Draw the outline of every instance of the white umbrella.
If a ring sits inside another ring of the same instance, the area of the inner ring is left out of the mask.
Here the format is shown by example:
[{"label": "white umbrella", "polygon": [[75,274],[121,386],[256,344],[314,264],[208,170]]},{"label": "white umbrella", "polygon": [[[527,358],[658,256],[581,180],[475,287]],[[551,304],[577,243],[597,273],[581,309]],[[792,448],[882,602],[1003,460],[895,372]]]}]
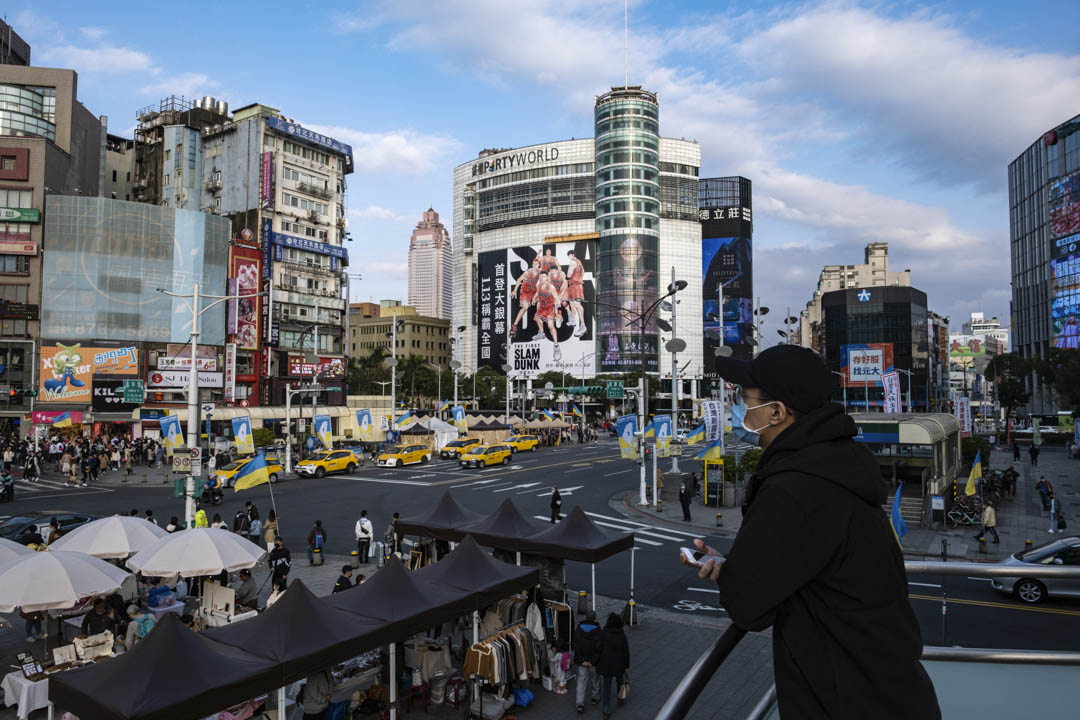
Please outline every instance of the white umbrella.
[{"label": "white umbrella", "polygon": [[218,528],[193,528],[169,534],[132,556],[126,563],[129,568],[150,577],[168,577],[178,574],[185,577],[216,575],[225,570],[232,572],[253,567],[266,553],[265,549],[236,534]]},{"label": "white umbrella", "polygon": [[2,538],[0,538],[0,565],[4,564],[18,556],[36,552],[21,544]]},{"label": "white umbrella", "polygon": [[0,566],[0,612],[11,612],[16,608],[30,611],[71,608],[82,598],[115,592],[130,573],[105,561],[82,553],[58,551],[54,552],[34,552],[16,557]]},{"label": "white umbrella", "polygon": [[124,558],[134,554],[168,534],[165,530],[153,523],[138,517],[128,516],[114,516],[96,520],[79,527],[60,538],[49,546],[50,551],[59,550],[80,552],[100,558]]}]

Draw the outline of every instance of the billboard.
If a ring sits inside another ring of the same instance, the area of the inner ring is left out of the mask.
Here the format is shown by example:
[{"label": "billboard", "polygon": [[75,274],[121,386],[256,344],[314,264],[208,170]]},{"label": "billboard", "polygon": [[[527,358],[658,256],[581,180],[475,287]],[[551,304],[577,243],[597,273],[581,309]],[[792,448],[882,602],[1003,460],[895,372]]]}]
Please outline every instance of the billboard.
[{"label": "billboard", "polygon": [[[166,345],[166,351],[164,355],[159,355],[157,362],[157,368],[163,370],[189,370],[191,366],[191,345],[171,343]],[[202,371],[217,371],[217,350],[215,346],[205,345],[198,345],[196,355],[196,369]]]},{"label": "billboard", "polygon": [[[1052,257],[1061,257],[1075,250],[1080,231],[1080,172],[1076,172],[1048,183],[1047,197],[1049,224],[1049,237],[1055,241]],[[1061,243],[1057,239],[1072,236],[1071,242]]]},{"label": "billboard", "polygon": [[1061,349],[1080,349],[1080,252],[1069,254],[1065,257],[1051,260],[1051,316],[1054,347]]},{"label": "billboard", "polygon": [[[478,331],[477,366],[488,366],[501,372],[504,361],[508,363],[514,376],[531,378],[548,371],[573,372],[587,377],[595,374],[594,316],[595,284],[595,240],[569,237],[560,241],[479,253],[476,298]],[[510,345],[508,356],[503,351],[507,341]]]},{"label": "billboard", "polygon": [[[149,372],[147,379],[147,387],[158,389],[182,389],[188,387],[190,370],[157,370]],[[197,380],[198,388],[223,388],[223,373],[210,371],[198,371]]]},{"label": "billboard", "polygon": [[[259,312],[258,297],[229,300],[228,317],[228,332],[234,335],[234,340],[241,349],[257,349],[259,337],[258,330]],[[260,258],[238,254],[241,250],[234,248],[229,272],[230,292],[240,295],[253,295],[259,293]]]},{"label": "billboard", "polygon": [[[711,228],[707,222],[703,227],[702,252],[702,294],[704,349],[703,367],[705,377],[717,378],[715,351],[723,337],[723,344],[732,347],[734,358],[751,359],[753,352],[751,341],[753,334],[752,263],[752,244],[750,239],[741,237],[705,237]],[[723,309],[719,307],[721,285],[723,289]]]},{"label": "billboard", "polygon": [[869,384],[880,387],[882,374],[894,371],[893,350],[893,343],[873,343],[869,344],[860,344],[842,345],[842,352],[843,364],[841,369],[843,386],[857,387]]},{"label": "billboard", "polygon": [[90,404],[92,399],[93,375],[137,376],[139,372],[138,348],[134,347],[107,348],[97,347],[82,347],[80,343],[70,345],[58,344],[49,346],[42,346],[41,351],[38,403],[74,403]]},{"label": "billboard", "polygon": [[125,392],[125,384],[129,381],[119,377],[103,376],[93,377],[92,397],[92,407],[95,413],[104,412],[110,412],[129,413],[138,407],[140,403],[134,402],[129,402],[130,398],[129,394]]},{"label": "billboard", "polygon": [[237,453],[241,455],[253,455],[255,452],[250,418],[246,416],[232,418],[232,427]]}]

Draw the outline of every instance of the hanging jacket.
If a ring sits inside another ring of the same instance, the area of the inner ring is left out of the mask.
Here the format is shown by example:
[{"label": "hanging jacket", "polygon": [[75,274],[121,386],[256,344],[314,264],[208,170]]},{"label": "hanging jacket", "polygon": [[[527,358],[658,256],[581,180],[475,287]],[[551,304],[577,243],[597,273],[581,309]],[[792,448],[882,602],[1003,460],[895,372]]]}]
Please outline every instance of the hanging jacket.
[{"label": "hanging jacket", "polygon": [[913,718],[932,720],[941,717],[933,685],[919,661],[922,650],[921,630],[907,597],[907,580],[900,548],[882,506],[887,495],[871,450],[853,440],[857,427],[840,405],[832,404],[799,417],[766,448],[746,490],[742,524],[717,578],[721,602],[735,625],[752,632],[773,626],[774,673],[780,713],[787,720],[806,718]]}]

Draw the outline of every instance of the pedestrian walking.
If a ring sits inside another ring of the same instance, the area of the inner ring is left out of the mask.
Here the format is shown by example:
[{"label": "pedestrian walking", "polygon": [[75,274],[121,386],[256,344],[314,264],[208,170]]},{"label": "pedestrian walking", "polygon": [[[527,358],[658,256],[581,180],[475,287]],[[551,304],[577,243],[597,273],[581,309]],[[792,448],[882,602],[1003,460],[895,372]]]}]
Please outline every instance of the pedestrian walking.
[{"label": "pedestrian walking", "polygon": [[1038,467],[1038,457],[1040,450],[1038,446],[1032,444],[1029,449],[1030,462],[1032,467]]},{"label": "pedestrian walking", "polygon": [[821,356],[806,348],[785,344],[765,349],[751,360],[714,358],[718,375],[738,387],[731,423],[743,441],[759,444],[764,451],[745,491],[742,524],[726,557],[697,539],[694,545],[703,552],[697,577],[717,581],[719,602],[737,628],[754,633],[772,627],[774,679],[780,716],[866,718],[889,717],[941,719],[933,683],[920,662],[923,646],[921,629],[910,603],[902,552],[887,515],[880,510],[887,496],[875,456],[864,444],[853,441],[858,429],[843,407],[830,401],[833,379]]},{"label": "pedestrian walking", "polygon": [[556,486],[552,486],[551,491],[551,496],[550,505],[551,513],[550,522],[553,524],[557,523],[559,519],[562,501],[561,496]]},{"label": "pedestrian walking", "polygon": [[987,503],[983,510],[982,521],[982,528],[979,534],[974,537],[978,540],[985,537],[988,532],[993,536],[993,543],[999,543],[999,537],[996,531],[996,511],[993,503]]},{"label": "pedestrian walking", "polygon": [[685,480],[680,484],[679,499],[683,514],[683,520],[687,522],[691,521],[690,506],[692,494],[686,481]]},{"label": "pedestrian walking", "polygon": [[392,518],[392,520],[388,526],[384,534],[384,539],[387,546],[387,552],[390,554],[400,554],[401,550],[401,539],[397,531],[396,522],[399,518],[399,512],[394,512]]},{"label": "pedestrian walking", "polygon": [[167,533],[173,533],[181,529],[179,521],[177,516],[171,516],[170,520],[165,529]]},{"label": "pedestrian walking", "polygon": [[692,489],[695,496],[700,495],[700,482],[696,472],[691,472]]},{"label": "pedestrian walking", "polygon": [[573,661],[577,667],[576,678],[576,709],[579,714],[585,713],[585,697],[587,688],[591,690],[591,703],[596,706],[600,701],[600,681],[596,666],[599,658],[599,646],[600,628],[597,624],[595,611],[590,609],[585,613],[585,618],[575,629],[573,639]]},{"label": "pedestrian walking", "polygon": [[234,514],[232,531],[243,537],[248,537],[251,524],[251,521],[248,512],[245,510],[239,510]]},{"label": "pedestrian walking", "polygon": [[1013,455],[1013,461],[1018,463],[1021,459],[1021,452],[1018,444],[1015,440],[1012,447]]},{"label": "pedestrian walking", "polygon": [[275,546],[273,541],[278,534],[278,521],[275,509],[271,509],[268,514],[267,520],[263,525],[264,541],[268,551],[272,552]]},{"label": "pedestrian walking", "polygon": [[256,514],[256,517],[250,521],[250,525],[248,533],[248,538],[253,544],[260,545],[263,540],[263,526],[260,519]]},{"label": "pedestrian walking", "polygon": [[310,563],[314,565],[314,552],[317,548],[321,553],[324,550],[327,539],[327,534],[322,525],[321,520],[316,520],[314,525],[309,532],[307,539],[307,555]]},{"label": "pedestrian walking", "polygon": [[1045,476],[1040,476],[1040,478],[1034,486],[1039,493],[1042,506],[1044,511],[1050,510],[1050,502],[1053,492],[1052,486]]},{"label": "pedestrian walking", "polygon": [[366,510],[362,510],[355,527],[355,536],[357,545],[358,559],[361,564],[368,564],[371,543],[374,536],[372,523],[367,516],[368,514]]},{"label": "pedestrian walking", "polygon": [[601,678],[601,690],[603,719],[608,720],[611,715],[611,690],[614,685],[616,692],[630,666],[630,657],[628,643],[620,616],[616,613],[610,613],[599,638],[599,651],[597,665],[597,670]]},{"label": "pedestrian walking", "polygon": [[155,525],[159,524],[157,520],[154,516],[152,509],[146,509],[144,514],[145,520],[154,524]]},{"label": "pedestrian walking", "polygon": [[291,568],[291,553],[285,546],[282,538],[278,535],[274,541],[274,548],[270,553],[268,560],[268,564],[275,581],[281,580],[283,587]]}]

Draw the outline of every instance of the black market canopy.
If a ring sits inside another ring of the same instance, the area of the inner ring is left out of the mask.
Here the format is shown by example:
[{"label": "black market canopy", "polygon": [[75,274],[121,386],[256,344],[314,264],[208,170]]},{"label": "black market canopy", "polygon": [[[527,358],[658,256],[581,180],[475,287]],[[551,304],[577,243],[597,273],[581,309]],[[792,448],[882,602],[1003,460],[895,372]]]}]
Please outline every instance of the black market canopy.
[{"label": "black market canopy", "polygon": [[503,501],[497,509],[489,515],[478,521],[462,528],[461,537],[467,534],[473,535],[477,542],[483,545],[513,551],[529,551],[528,538],[541,532],[545,526],[523,516],[510,499]]},{"label": "black market canopy", "polygon": [[276,603],[255,618],[206,630],[202,635],[215,641],[273,661],[279,666],[282,676],[278,678],[278,685],[285,685],[310,675],[313,668],[328,667],[393,640],[387,636],[385,623],[333,607],[326,600],[318,598],[300,581],[296,579]]},{"label": "black market canopy", "polygon": [[185,627],[176,615],[166,612],[149,634],[130,651],[112,659],[50,676],[49,697],[52,702],[72,711],[83,720],[172,720],[178,717],[204,717],[280,686],[280,666],[273,661],[212,640]]},{"label": "black market canopy", "polygon": [[595,563],[633,547],[635,541],[633,533],[621,533],[609,532],[599,527],[588,518],[580,506],[574,506],[562,521],[527,539],[529,546],[525,552],[576,561]]},{"label": "black market canopy", "polygon": [[450,587],[467,593],[473,605],[470,610],[480,610],[522,589],[536,585],[539,581],[539,572],[536,568],[514,566],[497,560],[483,551],[477,542],[470,536],[466,536],[453,552],[441,560],[414,573],[417,579],[438,587]]},{"label": "black market canopy", "polygon": [[451,493],[446,491],[436,506],[429,512],[396,521],[395,526],[399,534],[416,535],[454,542],[461,540],[465,534],[459,530],[484,518],[483,514],[465,508],[456,501]]}]

